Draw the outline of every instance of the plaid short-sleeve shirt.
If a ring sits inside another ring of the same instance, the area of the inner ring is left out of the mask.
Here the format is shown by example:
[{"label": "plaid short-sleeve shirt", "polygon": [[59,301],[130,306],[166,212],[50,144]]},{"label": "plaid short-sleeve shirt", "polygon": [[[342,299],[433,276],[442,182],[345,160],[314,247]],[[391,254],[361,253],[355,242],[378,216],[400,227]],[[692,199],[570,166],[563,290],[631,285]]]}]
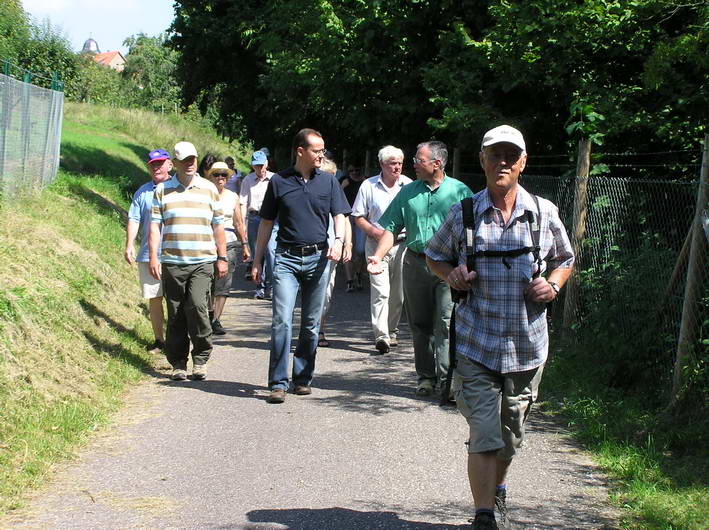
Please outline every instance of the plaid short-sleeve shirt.
[{"label": "plaid short-sleeve shirt", "polygon": [[[456,313],[456,338],[457,352],[495,371],[502,373],[517,372],[532,369],[544,363],[548,353],[548,333],[546,317],[546,304],[525,300],[524,290],[531,281],[537,266],[531,253],[506,258],[504,264],[501,257],[477,257],[475,263],[475,269],[478,275],[465,301],[458,305]],[[572,268],[574,260],[573,251],[555,204],[539,197],[539,214],[533,197],[518,184],[516,203],[509,221],[505,226],[501,211],[494,207],[486,189],[474,196],[475,228],[475,251],[494,251],[513,250],[532,245],[532,234],[526,213],[531,210],[540,227],[540,242],[543,275],[556,268]],[[451,208],[445,221],[427,245],[425,254],[432,260],[463,264],[466,255],[464,230],[461,205],[457,203]]]}]

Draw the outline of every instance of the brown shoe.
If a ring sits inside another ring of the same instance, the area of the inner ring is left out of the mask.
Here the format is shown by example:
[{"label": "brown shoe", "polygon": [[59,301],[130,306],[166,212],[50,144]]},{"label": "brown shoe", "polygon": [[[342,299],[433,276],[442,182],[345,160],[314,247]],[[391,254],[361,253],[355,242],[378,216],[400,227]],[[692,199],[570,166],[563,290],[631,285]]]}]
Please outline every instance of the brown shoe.
[{"label": "brown shoe", "polygon": [[276,404],[283,403],[286,397],[286,393],[284,389],[280,388],[276,388],[271,391],[269,396],[266,402]]},{"label": "brown shoe", "polygon": [[297,395],[308,395],[312,394],[312,389],[310,386],[304,385],[296,385],[294,389],[294,393]]}]

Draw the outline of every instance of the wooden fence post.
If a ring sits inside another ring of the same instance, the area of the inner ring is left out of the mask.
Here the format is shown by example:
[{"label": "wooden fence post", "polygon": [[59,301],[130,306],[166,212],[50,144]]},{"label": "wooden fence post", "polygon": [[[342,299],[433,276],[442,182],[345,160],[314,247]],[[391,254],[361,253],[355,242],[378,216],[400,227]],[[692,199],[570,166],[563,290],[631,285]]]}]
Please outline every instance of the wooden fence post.
[{"label": "wooden fence post", "polygon": [[460,166],[461,152],[459,148],[455,146],[453,153],[453,161],[452,176],[456,179],[460,180]]},{"label": "wooden fence post", "polygon": [[692,346],[696,341],[699,329],[698,312],[698,301],[701,295],[700,291],[701,279],[704,269],[705,254],[702,250],[707,244],[702,227],[702,213],[709,201],[709,135],[705,135],[703,155],[695,213],[692,224],[692,238],[689,256],[687,275],[683,304],[682,317],[674,367],[670,405],[670,409],[676,404],[685,381],[683,370],[689,357]]},{"label": "wooden fence post", "polygon": [[578,265],[580,261],[582,248],[586,230],[588,182],[590,167],[591,141],[587,138],[582,138],[579,142],[577,165],[577,176],[575,186],[573,226],[574,229],[572,243],[574,253],[576,260],[574,270],[567,283],[565,297],[565,301],[563,317],[563,329],[568,330],[575,319],[578,305],[579,277]]}]

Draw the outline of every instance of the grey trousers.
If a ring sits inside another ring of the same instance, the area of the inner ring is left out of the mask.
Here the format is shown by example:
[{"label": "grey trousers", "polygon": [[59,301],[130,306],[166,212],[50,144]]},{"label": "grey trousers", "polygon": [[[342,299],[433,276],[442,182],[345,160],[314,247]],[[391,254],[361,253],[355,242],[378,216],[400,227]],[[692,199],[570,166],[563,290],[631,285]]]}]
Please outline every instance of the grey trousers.
[{"label": "grey trousers", "polygon": [[178,265],[163,263],[162,267],[164,296],[166,300],[168,314],[166,336],[165,351],[168,362],[176,369],[186,369],[189,354],[190,340],[192,344],[192,356],[194,364],[206,364],[212,351],[212,331],[208,308],[214,268],[213,262],[190,265]]},{"label": "grey trousers", "polygon": [[450,318],[453,307],[449,286],[430,271],[423,256],[407,251],[404,257],[403,271],[404,301],[407,317],[413,338],[416,371],[419,385],[443,386],[447,375],[449,364],[449,332]]}]

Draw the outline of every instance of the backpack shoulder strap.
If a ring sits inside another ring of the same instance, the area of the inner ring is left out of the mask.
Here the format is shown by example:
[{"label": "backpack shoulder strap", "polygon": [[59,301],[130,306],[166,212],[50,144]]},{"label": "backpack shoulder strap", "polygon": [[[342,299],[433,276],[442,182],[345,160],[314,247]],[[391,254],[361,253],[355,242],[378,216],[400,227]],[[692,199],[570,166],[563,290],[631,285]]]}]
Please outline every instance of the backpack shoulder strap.
[{"label": "backpack shoulder strap", "polygon": [[474,259],[475,247],[474,243],[475,227],[474,202],[472,197],[467,197],[461,200],[463,226],[465,230],[466,256],[466,264],[469,270],[474,269]]},{"label": "backpack shoulder strap", "polygon": [[539,199],[537,195],[532,194],[536,206],[537,212],[536,219],[532,211],[527,211],[527,217],[531,234],[533,250],[532,251],[534,259],[538,266],[537,270],[533,276],[535,278],[540,275],[542,262],[540,255],[540,234],[541,214],[540,210]]}]

